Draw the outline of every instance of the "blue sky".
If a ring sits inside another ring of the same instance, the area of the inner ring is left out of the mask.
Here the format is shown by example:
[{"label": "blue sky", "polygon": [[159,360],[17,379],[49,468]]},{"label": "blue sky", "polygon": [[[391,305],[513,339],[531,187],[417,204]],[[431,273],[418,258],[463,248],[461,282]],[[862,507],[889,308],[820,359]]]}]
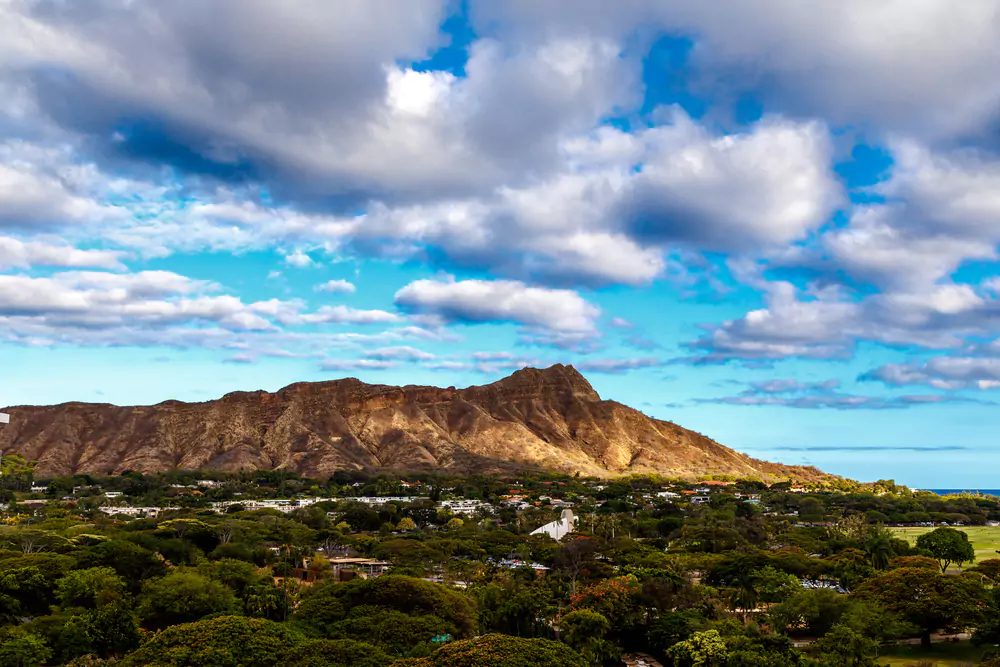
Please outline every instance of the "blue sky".
[{"label": "blue sky", "polygon": [[757,457],[810,465],[864,480],[890,477],[917,487],[997,487],[993,420],[1000,391],[1000,141],[1000,3],[934,0],[741,2],[398,0],[153,2],[20,0],[0,6],[0,405],[93,401],[127,404],[209,399],[233,391],[352,376],[371,382],[466,386],[490,382],[526,365],[575,364],[602,395],[686,426]]}]

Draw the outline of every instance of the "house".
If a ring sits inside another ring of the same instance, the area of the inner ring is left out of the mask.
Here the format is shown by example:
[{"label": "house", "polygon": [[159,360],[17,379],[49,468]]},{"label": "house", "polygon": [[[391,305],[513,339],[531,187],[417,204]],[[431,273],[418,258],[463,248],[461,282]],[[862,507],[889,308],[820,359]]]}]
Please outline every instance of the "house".
[{"label": "house", "polygon": [[655,494],[658,497],[665,499],[671,499],[680,497],[679,494],[669,491],[661,491]]},{"label": "house", "polygon": [[342,573],[347,572],[353,572],[362,578],[372,578],[380,576],[391,568],[390,563],[371,558],[352,558],[351,557],[330,559],[330,563],[333,571],[334,578],[339,580],[343,578]]},{"label": "house", "polygon": [[30,488],[30,492],[35,493],[45,493],[48,487],[45,485],[37,485],[33,484]]},{"label": "house", "polygon": [[699,496],[694,496],[690,499],[693,504],[698,505],[702,505],[709,504],[711,500],[709,496],[705,495]]},{"label": "house", "polygon": [[103,507],[99,510],[111,516],[120,515],[136,518],[155,518],[162,512],[170,511],[180,509],[171,507],[162,508],[154,507]]},{"label": "house", "polygon": [[470,516],[480,509],[489,507],[489,505],[478,500],[455,499],[457,500],[444,500],[439,502],[439,507],[443,509],[449,509],[455,514],[460,514]]},{"label": "house", "polygon": [[123,495],[123,492],[117,491],[108,491],[104,493],[105,498],[113,499],[118,498]]},{"label": "house", "polygon": [[561,539],[575,530],[576,523],[579,519],[573,515],[572,510],[564,509],[561,514],[560,519],[541,526],[530,533],[532,535],[537,535],[546,534],[556,540]]}]

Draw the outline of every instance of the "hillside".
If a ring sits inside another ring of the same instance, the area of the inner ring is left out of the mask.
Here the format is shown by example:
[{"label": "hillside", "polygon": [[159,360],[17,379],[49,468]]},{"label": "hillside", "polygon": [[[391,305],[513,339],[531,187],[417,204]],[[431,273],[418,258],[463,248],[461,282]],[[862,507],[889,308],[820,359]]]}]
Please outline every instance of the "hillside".
[{"label": "hillside", "polygon": [[814,468],[788,466],[755,460],[668,421],[656,420],[618,402],[602,400],[586,379],[571,366],[556,365],[544,370],[526,368],[492,384],[463,389],[416,386],[397,387],[367,384],[355,379],[293,384],[276,392],[236,392],[202,404],[170,401],[151,406],[125,407],[103,404],[70,403],[52,406],[18,406],[3,410],[11,414],[11,424],[0,428],[0,451],[18,453],[38,462],[37,474],[114,473],[129,470],[152,472],[176,469],[292,469],[306,475],[321,476],[349,468],[411,470],[444,469],[460,472],[497,472],[514,468],[533,467],[603,476],[649,471],[682,478],[714,474],[817,480],[826,476]]}]

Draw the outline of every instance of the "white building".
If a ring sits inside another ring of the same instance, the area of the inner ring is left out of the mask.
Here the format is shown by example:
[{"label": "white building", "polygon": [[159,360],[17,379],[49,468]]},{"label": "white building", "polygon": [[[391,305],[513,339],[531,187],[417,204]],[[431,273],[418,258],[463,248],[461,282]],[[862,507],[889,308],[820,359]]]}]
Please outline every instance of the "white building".
[{"label": "white building", "polygon": [[366,497],[350,497],[330,499],[340,502],[345,502],[352,501],[377,506],[383,505],[387,503],[408,503],[430,499],[426,497],[410,496],[382,496]]},{"label": "white building", "polygon": [[121,515],[133,517],[139,517],[156,518],[159,513],[169,511],[180,509],[171,507],[160,508],[154,507],[103,507],[99,510],[110,515]]},{"label": "white building", "polygon": [[548,523],[531,532],[531,535],[537,535],[546,534],[558,541],[564,536],[573,532],[578,518],[574,516],[572,510],[567,509],[562,511],[561,515],[559,520]]},{"label": "white building", "polygon": [[456,499],[458,500],[444,500],[439,502],[439,507],[443,509],[449,509],[455,514],[460,514],[470,516],[474,514],[481,508],[489,506],[478,500]]}]

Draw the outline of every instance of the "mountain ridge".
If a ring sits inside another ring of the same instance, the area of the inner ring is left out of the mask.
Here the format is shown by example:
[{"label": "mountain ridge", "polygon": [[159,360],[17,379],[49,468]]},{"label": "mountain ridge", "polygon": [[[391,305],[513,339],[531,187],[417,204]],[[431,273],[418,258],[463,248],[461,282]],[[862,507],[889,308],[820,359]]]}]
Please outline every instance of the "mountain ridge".
[{"label": "mountain ridge", "polygon": [[466,388],[367,384],[355,378],[316,382],[297,382],[275,391],[237,391],[203,402],[164,401],[147,407],[73,402],[50,406],[14,406],[3,410],[11,414],[11,424],[0,429],[0,452],[17,452],[37,462],[38,475],[85,473],[154,472],[176,469],[291,469],[304,475],[323,476],[341,469],[443,470],[492,473],[524,468],[537,468],[607,477],[629,473],[652,472],[683,478],[722,474],[813,481],[831,477],[812,467],[791,466],[756,460],[669,421],[655,419],[623,404],[602,399],[582,374],[571,366],[557,364],[545,369],[525,368],[495,382]]}]

